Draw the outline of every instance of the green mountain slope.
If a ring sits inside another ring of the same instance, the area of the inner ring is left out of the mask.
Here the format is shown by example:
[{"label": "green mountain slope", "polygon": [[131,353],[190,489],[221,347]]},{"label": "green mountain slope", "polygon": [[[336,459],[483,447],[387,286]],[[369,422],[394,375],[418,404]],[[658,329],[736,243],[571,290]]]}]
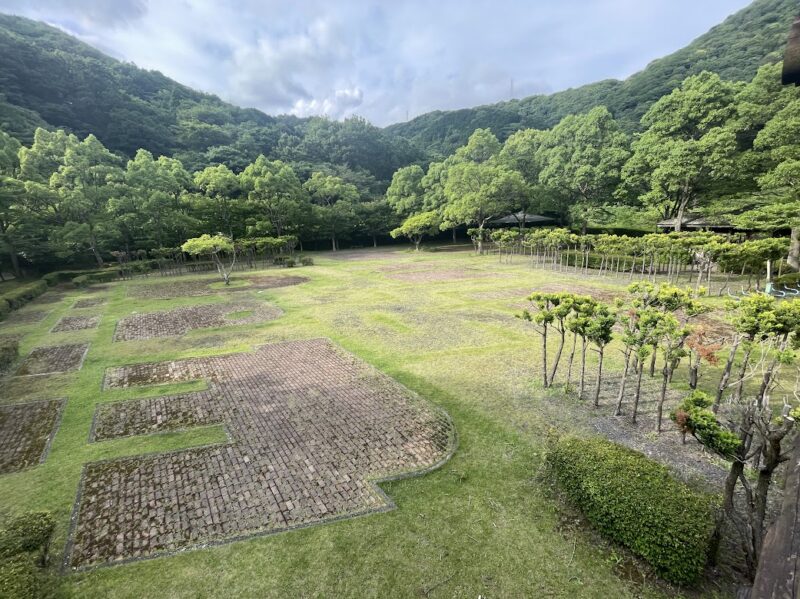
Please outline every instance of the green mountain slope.
[{"label": "green mountain slope", "polygon": [[735,14],[679,51],[651,63],[643,70],[623,81],[608,80],[548,95],[541,95],[463,110],[430,112],[405,123],[392,124],[387,130],[435,153],[447,155],[464,143],[475,128],[489,128],[502,139],[520,128],[549,128],[569,113],[584,112],[597,105],[606,105],[628,130],[635,130],[639,120],[653,102],[676,87],[688,76],[706,70],[716,72],[726,79],[749,80],[761,64],[780,60],[791,22],[800,9],[797,0],[755,0],[752,4]]},{"label": "green mountain slope", "polygon": [[327,164],[353,170],[355,175],[385,181],[398,167],[423,157],[406,143],[359,119],[339,123],[317,118],[301,119],[291,116],[269,116],[258,110],[240,108],[180,84],[158,72],[145,70],[114,59],[54,27],[21,17],[0,14],[0,127],[29,144],[36,126],[63,128],[83,137],[93,132],[109,149],[130,156],[140,147],[157,154],[176,155],[191,169],[222,161],[233,168],[242,168],[262,153],[271,158],[313,165]]}]

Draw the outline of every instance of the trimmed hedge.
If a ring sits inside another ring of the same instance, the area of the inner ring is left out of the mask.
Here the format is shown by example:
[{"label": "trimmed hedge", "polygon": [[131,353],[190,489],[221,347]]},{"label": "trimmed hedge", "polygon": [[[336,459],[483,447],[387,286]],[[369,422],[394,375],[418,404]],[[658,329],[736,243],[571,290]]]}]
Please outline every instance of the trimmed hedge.
[{"label": "trimmed hedge", "polygon": [[0,597],[11,597],[25,599],[39,597],[41,588],[39,570],[36,566],[45,564],[49,545],[55,524],[53,517],[48,512],[29,512],[13,518],[0,532]]},{"label": "trimmed hedge", "polygon": [[116,281],[119,277],[119,272],[116,270],[103,270],[105,271],[100,271],[83,274],[72,279],[72,282],[75,287],[82,288],[86,287],[94,283],[98,283]]},{"label": "trimmed hedge", "polygon": [[699,578],[707,562],[715,525],[715,510],[719,500],[714,496],[697,492],[672,477],[666,468],[640,453],[604,439],[584,439],[566,437],[559,440],[548,454],[547,462],[560,487],[569,499],[598,530],[649,562],[660,576],[673,583],[688,584]]},{"label": "trimmed hedge", "polygon": [[0,560],[0,597],[4,598],[25,599],[34,599],[39,596],[39,587],[36,568],[32,556],[25,554],[21,554],[8,559]]},{"label": "trimmed hedge", "polygon": [[0,373],[4,372],[17,358],[19,354],[19,343],[17,339],[11,338],[5,338],[0,341]]},{"label": "trimmed hedge", "polygon": [[28,512],[20,515],[12,519],[0,532],[0,557],[4,558],[22,553],[39,552],[46,552],[55,525],[55,521],[49,512]]},{"label": "trimmed hedge", "polygon": [[7,292],[0,295],[0,320],[6,317],[12,311],[20,308],[32,300],[46,292],[48,290],[48,286],[46,282],[42,280],[38,280],[15,288]]}]

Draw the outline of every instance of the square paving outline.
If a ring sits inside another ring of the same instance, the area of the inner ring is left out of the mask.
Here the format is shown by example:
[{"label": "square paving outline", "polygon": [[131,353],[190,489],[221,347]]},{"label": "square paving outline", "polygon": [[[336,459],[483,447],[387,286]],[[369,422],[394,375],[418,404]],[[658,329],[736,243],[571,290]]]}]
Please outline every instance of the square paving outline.
[{"label": "square paving outline", "polygon": [[24,358],[15,371],[15,376],[39,376],[80,370],[82,366],[89,349],[89,343],[78,343],[36,347]]},{"label": "square paving outline", "polygon": [[[84,465],[64,559],[64,568],[83,569],[141,559],[381,511],[395,507],[376,482],[420,474],[442,465],[456,448],[455,431],[447,414],[327,339],[272,343],[253,352],[106,369],[104,388],[121,388],[151,384],[154,379],[179,381],[203,378],[211,381],[209,390],[98,405],[93,436],[107,438],[175,429],[193,401],[201,403],[202,424],[225,420],[231,443],[158,454],[127,457]],[[156,377],[145,376],[147,368],[156,370]],[[317,372],[306,369],[313,364]]]},{"label": "square paving outline", "polygon": [[58,399],[0,405],[0,440],[0,475],[21,471],[45,462],[53,440],[58,430],[66,402],[64,398]]}]

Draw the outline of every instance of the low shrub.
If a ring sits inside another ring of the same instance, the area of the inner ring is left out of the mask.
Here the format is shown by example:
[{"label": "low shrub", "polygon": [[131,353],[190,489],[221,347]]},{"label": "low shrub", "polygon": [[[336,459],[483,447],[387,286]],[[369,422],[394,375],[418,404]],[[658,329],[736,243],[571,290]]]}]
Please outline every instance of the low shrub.
[{"label": "low shrub", "polygon": [[783,274],[782,276],[775,278],[774,283],[777,284],[785,285],[787,284],[793,286],[800,284],[800,272],[796,273],[791,273]]},{"label": "low shrub", "polygon": [[284,266],[288,268],[291,268],[296,266],[296,260],[292,257],[288,257],[284,262]]},{"label": "low shrub", "polygon": [[72,279],[72,282],[75,287],[84,288],[92,284],[115,281],[119,278],[119,272],[115,269],[92,272],[78,276]]},{"label": "low shrub", "polygon": [[33,599],[39,596],[39,587],[34,559],[25,553],[12,557],[0,560],[0,597],[19,599]]},{"label": "low shrub", "polygon": [[42,280],[38,280],[18,287],[0,295],[0,301],[8,305],[8,310],[0,305],[0,316],[4,316],[9,312],[20,308],[32,300],[43,294],[48,290],[48,286],[46,282]]},{"label": "low shrub", "polygon": [[304,256],[300,258],[300,264],[303,266],[312,266],[314,263],[313,258]]},{"label": "low shrub", "polygon": [[666,580],[678,584],[688,584],[697,579],[706,565],[715,524],[716,497],[697,492],[672,477],[666,468],[640,453],[603,439],[581,439],[566,436],[556,442],[547,457],[547,462],[561,490],[598,530],[649,562],[658,574]]},{"label": "low shrub", "polygon": [[19,343],[17,339],[11,338],[5,338],[0,341],[0,373],[6,371],[9,367],[18,357]]},{"label": "low shrub", "polygon": [[0,297],[0,320],[4,319],[11,311],[10,304],[4,299]]},{"label": "low shrub", "polygon": [[81,275],[72,279],[73,285],[78,288],[83,288],[88,287],[89,283],[88,275]]},{"label": "low shrub", "polygon": [[55,526],[55,522],[51,514],[47,512],[28,512],[11,519],[0,532],[0,558],[8,557],[22,553],[38,553],[45,556]]}]

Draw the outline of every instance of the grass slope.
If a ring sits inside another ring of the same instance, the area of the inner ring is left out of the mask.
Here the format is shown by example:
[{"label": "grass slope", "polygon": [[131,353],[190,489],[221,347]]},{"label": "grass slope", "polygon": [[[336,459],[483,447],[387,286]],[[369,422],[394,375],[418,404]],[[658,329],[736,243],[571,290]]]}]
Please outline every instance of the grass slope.
[{"label": "grass slope", "polygon": [[[21,345],[23,354],[35,346],[83,340],[92,342],[83,368],[79,373],[32,379],[0,380],[2,402],[68,396],[63,420],[45,465],[0,478],[0,505],[5,513],[34,509],[52,510],[58,522],[54,551],[63,549],[82,465],[87,461],[222,442],[225,435],[221,427],[87,444],[95,403],[165,393],[163,388],[111,392],[99,390],[107,366],[243,351],[259,344],[287,339],[327,336],[448,411],[457,427],[460,445],[454,457],[440,469],[422,477],[382,485],[399,507],[393,511],[116,567],[69,575],[61,580],[64,594],[75,597],[296,597],[319,596],[395,597],[660,597],[674,594],[662,584],[634,584],[619,574],[620,553],[564,519],[559,505],[537,479],[550,429],[587,433],[591,425],[592,411],[569,397],[547,395],[537,386],[538,339],[525,323],[513,317],[523,297],[533,289],[560,284],[603,292],[620,291],[625,284],[531,269],[522,262],[510,265],[464,253],[430,254],[361,251],[315,256],[316,266],[300,271],[312,280],[294,287],[231,292],[237,299],[260,298],[275,302],[286,314],[270,323],[196,331],[177,339],[111,343],[115,322],[125,315],[228,300],[228,294],[170,300],[135,299],[126,295],[127,287],[169,281],[156,277],[107,286],[108,304],[79,312],[103,314],[99,329],[59,334],[47,332],[85,291],[70,291],[40,324],[14,325],[13,314],[0,333],[28,332]],[[620,367],[619,351],[608,350],[608,372]],[[437,280],[429,272],[459,273],[459,280]],[[170,386],[169,392],[201,388],[201,383]]]}]

